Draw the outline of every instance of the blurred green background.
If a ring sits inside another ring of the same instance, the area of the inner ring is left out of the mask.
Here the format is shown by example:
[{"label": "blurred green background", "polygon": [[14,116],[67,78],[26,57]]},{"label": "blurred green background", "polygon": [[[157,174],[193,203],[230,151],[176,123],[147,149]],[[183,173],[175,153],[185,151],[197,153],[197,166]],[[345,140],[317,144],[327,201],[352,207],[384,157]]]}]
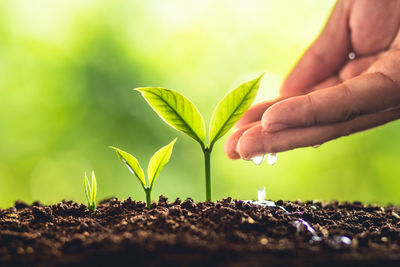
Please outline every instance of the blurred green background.
[{"label": "blurred green background", "polygon": [[[335,1],[201,0],[93,1],[42,1],[8,0],[0,3],[0,207],[9,207],[17,198],[29,202],[36,200],[48,203],[71,199],[84,202],[83,176],[85,171],[96,170],[99,188],[98,193],[99,199],[109,197],[144,199],[144,194],[138,182],[107,147],[111,144],[134,154],[145,168],[152,154],[175,137],[179,138],[170,162],[164,169],[153,190],[154,198],[163,193],[171,199],[192,197],[196,200],[204,200],[203,158],[198,144],[164,124],[133,88],[140,86],[161,86],[177,90],[193,101],[204,115],[207,123],[217,102],[233,87],[266,71],[257,101],[275,98],[278,94],[279,85],[312,40],[318,35]],[[377,129],[330,142],[317,149],[305,148],[278,154],[278,164],[256,166],[250,162],[232,161],[225,157],[222,147],[227,135],[216,146],[212,155],[213,199],[229,196],[241,199],[256,198],[258,189],[265,185],[268,199],[282,199],[359,200],[382,203],[399,203],[400,169],[398,165],[400,141],[398,135],[400,124],[396,122]]]}]

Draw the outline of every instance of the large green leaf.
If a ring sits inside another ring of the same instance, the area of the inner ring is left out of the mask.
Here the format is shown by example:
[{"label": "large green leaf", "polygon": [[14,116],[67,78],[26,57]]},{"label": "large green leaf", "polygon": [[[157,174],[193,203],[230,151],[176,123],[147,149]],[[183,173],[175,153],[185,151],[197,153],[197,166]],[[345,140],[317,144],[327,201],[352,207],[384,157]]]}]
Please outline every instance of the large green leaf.
[{"label": "large green leaf", "polygon": [[135,88],[135,90],[139,91],[156,113],[168,124],[172,127],[187,134],[203,145],[204,143],[205,136],[206,134],[204,120],[200,113],[193,103],[191,102],[185,97],[179,93],[173,90],[157,87],[158,88],[149,87]]},{"label": "large green leaf", "polygon": [[146,184],[145,180],[144,173],[138,162],[136,158],[130,154],[124,151],[114,147],[110,146],[110,148],[115,150],[116,151],[118,156],[121,160],[127,167],[139,180],[144,188]]},{"label": "large green leaf", "polygon": [[172,142],[158,150],[152,157],[150,160],[148,167],[148,176],[150,184],[151,189],[156,179],[163,168],[168,162],[170,158],[172,153],[173,147],[177,139],[176,137]]},{"label": "large green leaf", "polygon": [[236,88],[227,93],[223,99],[219,102],[214,111],[210,123],[210,130],[209,135],[210,147],[229,130],[243,115],[253,102],[257,94],[259,87],[261,79],[263,75],[250,81],[244,83],[240,85]]}]

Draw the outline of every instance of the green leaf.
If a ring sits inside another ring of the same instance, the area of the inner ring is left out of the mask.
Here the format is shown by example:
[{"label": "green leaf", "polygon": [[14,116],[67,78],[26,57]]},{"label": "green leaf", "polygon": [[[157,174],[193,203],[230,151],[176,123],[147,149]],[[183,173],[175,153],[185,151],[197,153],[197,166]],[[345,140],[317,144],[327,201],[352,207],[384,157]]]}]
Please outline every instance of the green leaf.
[{"label": "green leaf", "polygon": [[91,189],[90,187],[89,180],[85,171],[85,191],[88,204],[89,207],[90,203]]},{"label": "green leaf", "polygon": [[130,154],[124,151],[114,147],[110,146],[110,148],[116,150],[117,154],[120,159],[127,167],[130,171],[132,173],[138,178],[143,187],[145,187],[146,182],[145,181],[144,173],[138,162],[136,158]]},{"label": "green leaf", "polygon": [[136,88],[135,90],[139,91],[156,113],[168,124],[175,129],[183,132],[193,138],[201,144],[204,144],[204,141],[206,133],[204,120],[200,113],[193,103],[181,94],[173,90],[157,87],[158,88],[146,87],[141,88]]},{"label": "green leaf", "polygon": [[152,157],[150,160],[148,168],[148,174],[150,185],[150,189],[151,189],[155,181],[162,169],[168,162],[170,158],[172,153],[173,147],[177,139],[176,137],[172,142],[158,150]]},{"label": "green leaf", "polygon": [[92,182],[91,189],[92,187],[91,204],[94,205],[95,205],[95,200],[97,192],[97,183],[94,171],[92,171]]},{"label": "green leaf", "polygon": [[236,88],[227,93],[223,99],[219,102],[214,111],[210,123],[210,131],[209,133],[210,147],[229,130],[243,115],[253,102],[257,94],[262,76],[263,74],[257,78],[247,82],[243,83]]}]

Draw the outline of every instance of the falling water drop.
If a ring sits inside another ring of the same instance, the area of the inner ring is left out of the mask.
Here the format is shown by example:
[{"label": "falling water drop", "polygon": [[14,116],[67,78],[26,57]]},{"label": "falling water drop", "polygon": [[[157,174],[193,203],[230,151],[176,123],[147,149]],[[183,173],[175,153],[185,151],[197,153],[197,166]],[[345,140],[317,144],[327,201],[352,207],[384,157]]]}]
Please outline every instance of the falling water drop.
[{"label": "falling water drop", "polygon": [[254,157],[251,159],[254,164],[259,165],[264,161],[265,156],[263,155]]},{"label": "falling water drop", "polygon": [[279,208],[283,210],[287,213],[288,213],[284,208],[280,206],[276,206],[275,203],[276,202],[265,200],[266,194],[266,192],[265,187],[262,187],[261,189],[257,191],[257,195],[258,199],[257,201],[249,200],[246,201],[246,202],[262,206],[271,207],[275,207]]},{"label": "falling water drop", "polygon": [[268,154],[267,161],[269,165],[274,165],[277,161],[277,154],[275,153],[270,153],[272,154]]},{"label": "falling water drop", "polygon": [[341,236],[335,240],[345,245],[351,245],[352,243],[352,241],[349,237],[345,236]]},{"label": "falling water drop", "polygon": [[267,188],[263,187],[261,189],[257,191],[258,201],[260,203],[261,203],[265,200],[266,194],[266,189]]}]

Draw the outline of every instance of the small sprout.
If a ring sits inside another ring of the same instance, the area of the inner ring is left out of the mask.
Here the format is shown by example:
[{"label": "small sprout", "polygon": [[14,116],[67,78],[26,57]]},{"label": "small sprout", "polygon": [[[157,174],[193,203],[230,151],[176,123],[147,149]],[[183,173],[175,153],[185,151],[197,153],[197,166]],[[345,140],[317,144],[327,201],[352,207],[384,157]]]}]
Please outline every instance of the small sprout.
[{"label": "small sprout", "polygon": [[158,176],[163,168],[168,162],[170,158],[172,153],[173,147],[177,139],[176,137],[172,142],[158,150],[151,158],[148,167],[148,180],[146,181],[143,170],[140,165],[136,158],[130,154],[124,151],[114,147],[110,146],[110,148],[116,150],[117,154],[121,161],[125,164],[129,171],[137,177],[145,192],[146,196],[146,200],[147,208],[150,208],[151,200],[151,192],[155,181]]},{"label": "small sprout", "polygon": [[217,105],[212,115],[209,130],[208,138],[206,138],[206,129],[203,117],[193,103],[181,94],[173,90],[159,87],[150,87],[136,88],[142,95],[155,112],[171,127],[188,135],[199,143],[203,151],[205,162],[206,198],[207,202],[211,200],[211,187],[210,158],[213,147],[217,140],[227,133],[242,116],[247,110],[253,102],[258,91],[261,79],[263,75],[244,83],[243,83],[236,88],[230,91]]},{"label": "small sprout", "polygon": [[97,187],[97,183],[94,171],[92,171],[92,174],[91,185],[85,171],[85,191],[88,204],[88,209],[93,212],[94,211],[96,210],[96,199]]}]

